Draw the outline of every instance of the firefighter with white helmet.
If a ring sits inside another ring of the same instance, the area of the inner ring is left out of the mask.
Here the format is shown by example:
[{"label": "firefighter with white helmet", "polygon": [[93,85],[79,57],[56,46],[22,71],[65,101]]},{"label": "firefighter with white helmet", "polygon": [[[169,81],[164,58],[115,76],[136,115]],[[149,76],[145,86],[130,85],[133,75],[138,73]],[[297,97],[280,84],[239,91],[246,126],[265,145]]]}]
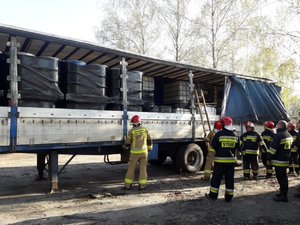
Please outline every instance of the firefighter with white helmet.
[{"label": "firefighter with white helmet", "polygon": [[152,142],[151,137],[149,132],[146,128],[142,126],[142,122],[140,116],[136,115],[131,118],[131,123],[133,126],[131,130],[129,130],[127,137],[123,146],[126,150],[130,148],[130,155],[128,165],[128,169],[125,178],[125,189],[127,190],[131,189],[132,185],[134,181],[135,173],[135,168],[139,162],[139,190],[145,190],[147,183],[147,163],[148,151],[152,151]]},{"label": "firefighter with white helmet", "polygon": [[[261,133],[261,135],[266,145],[266,146],[268,150],[275,134],[274,130],[275,126],[274,122],[270,121],[266,121],[264,122],[264,126],[265,130]],[[273,173],[273,170],[272,165],[268,165],[267,162],[267,150],[263,149],[262,148],[261,158],[262,156],[262,161],[264,165],[266,168],[266,178],[271,178]]]},{"label": "firefighter with white helmet", "polygon": [[225,177],[225,201],[229,202],[232,200],[234,192],[234,171],[236,159],[235,158],[235,153],[239,146],[239,139],[232,126],[232,119],[229,117],[222,117],[221,120],[222,126],[222,130],[216,133],[213,138],[211,143],[211,147],[215,150],[214,166],[213,173],[211,181],[211,185],[209,193],[205,195],[207,197],[211,199],[217,199],[219,191],[219,188],[223,174]]},{"label": "firefighter with white helmet", "polygon": [[258,162],[258,158],[259,150],[260,148],[266,151],[266,147],[264,142],[261,136],[258,132],[255,131],[254,125],[251,121],[247,121],[244,125],[245,125],[246,131],[245,133],[241,135],[241,144],[242,144],[241,148],[243,156],[243,162],[244,178],[246,179],[250,179],[250,168],[251,166],[253,177],[253,179],[257,179],[258,171],[259,167]]}]

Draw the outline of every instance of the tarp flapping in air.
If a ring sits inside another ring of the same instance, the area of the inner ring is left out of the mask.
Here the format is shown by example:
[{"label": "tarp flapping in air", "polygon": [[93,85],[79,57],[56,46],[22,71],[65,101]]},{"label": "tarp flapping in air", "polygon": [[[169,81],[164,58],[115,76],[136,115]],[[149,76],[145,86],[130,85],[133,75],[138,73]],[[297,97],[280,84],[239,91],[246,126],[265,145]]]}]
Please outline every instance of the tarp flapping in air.
[{"label": "tarp flapping in air", "polygon": [[279,94],[280,88],[274,84],[255,80],[248,80],[235,77],[227,77],[221,116],[228,116],[232,117],[235,123],[242,123],[246,121],[263,122],[269,120],[276,122],[282,119],[289,121],[290,120]]}]

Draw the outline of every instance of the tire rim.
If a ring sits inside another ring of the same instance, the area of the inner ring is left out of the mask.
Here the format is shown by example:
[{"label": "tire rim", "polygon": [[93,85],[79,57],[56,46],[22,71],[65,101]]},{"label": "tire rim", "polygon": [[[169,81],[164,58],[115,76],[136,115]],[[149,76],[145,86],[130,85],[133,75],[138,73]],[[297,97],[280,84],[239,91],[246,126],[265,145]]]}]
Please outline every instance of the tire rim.
[{"label": "tire rim", "polygon": [[187,164],[190,166],[195,166],[199,164],[200,160],[199,158],[200,158],[199,154],[195,151],[192,151],[188,154],[187,159]]}]

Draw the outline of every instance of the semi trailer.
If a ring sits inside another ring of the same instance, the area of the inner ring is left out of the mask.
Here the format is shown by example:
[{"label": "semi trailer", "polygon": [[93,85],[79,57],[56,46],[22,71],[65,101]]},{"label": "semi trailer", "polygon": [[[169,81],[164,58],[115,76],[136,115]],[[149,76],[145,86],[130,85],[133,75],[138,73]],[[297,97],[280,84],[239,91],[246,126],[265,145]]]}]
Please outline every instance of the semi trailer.
[{"label": "semi trailer", "polygon": [[[130,126],[131,116],[138,115],[142,118],[143,125],[150,130],[153,140],[153,149],[149,155],[149,162],[158,165],[163,163],[167,157],[171,158],[179,169],[192,173],[198,172],[202,167],[207,150],[205,137],[214,122],[222,116],[232,116],[237,124],[245,120],[262,121],[267,117],[274,120],[284,119],[288,117],[273,80],[257,78],[200,67],[177,62],[163,60],[119,50],[107,48],[96,44],[0,24],[0,76],[1,82],[0,87],[2,95],[0,99],[0,153],[29,153],[37,155],[37,167],[40,174],[48,166],[50,186],[51,191],[58,190],[58,175],[72,159],[75,155],[103,155],[108,163],[110,154],[121,154],[121,162],[128,161],[128,153],[121,148]],[[60,169],[58,161],[59,154],[70,154],[72,158]],[[258,100],[271,99],[272,105],[261,105]],[[201,103],[197,101],[196,93],[202,93]]]}]

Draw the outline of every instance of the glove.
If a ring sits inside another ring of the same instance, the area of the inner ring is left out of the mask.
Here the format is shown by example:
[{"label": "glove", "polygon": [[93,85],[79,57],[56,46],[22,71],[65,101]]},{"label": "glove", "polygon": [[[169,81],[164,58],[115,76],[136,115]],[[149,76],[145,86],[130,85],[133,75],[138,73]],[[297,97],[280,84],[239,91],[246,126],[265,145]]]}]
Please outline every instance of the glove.
[{"label": "glove", "polygon": [[130,148],[128,147],[124,144],[123,143],[122,147],[124,150],[128,150]]},{"label": "glove", "polygon": [[271,165],[271,161],[269,160],[267,160],[266,163],[267,165]]}]

